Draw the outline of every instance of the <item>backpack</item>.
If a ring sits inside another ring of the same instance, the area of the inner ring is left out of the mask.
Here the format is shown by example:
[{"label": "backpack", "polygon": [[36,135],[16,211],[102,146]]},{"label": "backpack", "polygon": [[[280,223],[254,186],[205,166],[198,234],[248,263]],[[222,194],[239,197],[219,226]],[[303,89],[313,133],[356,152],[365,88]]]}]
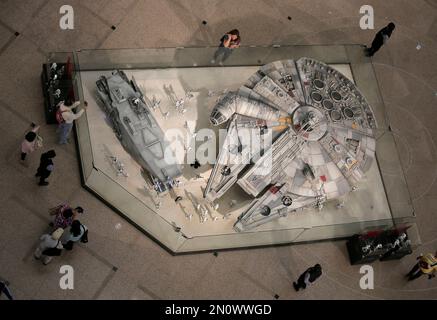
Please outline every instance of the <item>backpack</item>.
[{"label": "backpack", "polygon": [[80,240],[82,243],[87,243],[88,241],[88,230],[85,230],[85,231]]},{"label": "backpack", "polygon": [[61,255],[62,249],[58,249],[57,246],[59,245],[59,240],[56,246],[57,247],[51,248],[45,249],[42,253],[43,255],[50,256],[59,256]]},{"label": "backpack", "polygon": [[68,110],[61,111],[61,109],[60,107],[62,103],[63,105],[63,101],[61,102],[57,105],[57,107],[55,115],[56,120],[58,123],[59,124],[65,123],[65,121],[62,115],[62,113],[66,112]]}]

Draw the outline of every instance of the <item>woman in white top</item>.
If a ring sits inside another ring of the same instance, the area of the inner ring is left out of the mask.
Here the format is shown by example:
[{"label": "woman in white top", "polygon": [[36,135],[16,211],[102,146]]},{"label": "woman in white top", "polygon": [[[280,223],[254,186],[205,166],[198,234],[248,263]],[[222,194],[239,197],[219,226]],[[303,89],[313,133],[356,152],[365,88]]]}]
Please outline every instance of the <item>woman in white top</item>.
[{"label": "woman in white top", "polygon": [[49,256],[42,253],[47,249],[53,248],[62,249],[63,247],[61,242],[60,239],[64,231],[62,228],[57,228],[51,235],[47,234],[42,235],[40,238],[41,241],[34,253],[34,257],[39,260],[40,258],[45,266],[46,265],[52,260],[52,256]]}]

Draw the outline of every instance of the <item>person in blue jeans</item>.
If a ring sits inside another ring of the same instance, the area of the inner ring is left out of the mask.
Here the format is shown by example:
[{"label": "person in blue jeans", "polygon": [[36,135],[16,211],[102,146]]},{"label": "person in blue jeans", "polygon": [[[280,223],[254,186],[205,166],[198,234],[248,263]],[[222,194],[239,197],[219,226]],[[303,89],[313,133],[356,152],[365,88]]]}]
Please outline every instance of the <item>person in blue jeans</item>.
[{"label": "person in blue jeans", "polygon": [[57,130],[59,137],[59,144],[67,144],[70,133],[73,126],[73,121],[81,117],[85,110],[88,104],[85,100],[83,109],[76,113],[73,112],[74,109],[79,106],[80,102],[78,101],[74,102],[74,104],[71,100],[67,100],[60,103],[57,113],[57,118],[59,125]]},{"label": "person in blue jeans", "polygon": [[9,289],[6,284],[7,283],[5,283],[1,281],[0,282],[0,296],[1,296],[3,292],[9,300],[13,300],[12,294],[11,293]]},{"label": "person in blue jeans", "polygon": [[[220,40],[220,44],[218,50],[215,52],[214,57],[211,61],[214,65],[217,61],[221,66],[225,60],[230,56],[234,49],[239,47],[240,46],[241,38],[238,29],[234,29],[224,35]],[[223,58],[219,59],[221,55],[222,57]]]}]

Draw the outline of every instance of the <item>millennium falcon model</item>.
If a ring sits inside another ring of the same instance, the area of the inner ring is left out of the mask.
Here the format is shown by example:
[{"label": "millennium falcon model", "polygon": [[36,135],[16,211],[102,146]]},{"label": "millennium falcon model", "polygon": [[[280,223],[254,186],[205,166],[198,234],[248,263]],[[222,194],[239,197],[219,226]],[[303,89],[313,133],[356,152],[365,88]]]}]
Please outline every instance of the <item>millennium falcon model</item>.
[{"label": "millennium falcon model", "polygon": [[105,112],[111,122],[116,135],[123,146],[139,164],[143,168],[150,174],[150,177],[156,191],[160,193],[173,187],[175,178],[181,175],[181,168],[175,159],[170,159],[171,155],[165,153],[169,145],[165,138],[162,130],[151,112],[153,106],[149,106],[141,91],[137,85],[134,78],[130,81],[123,71],[114,71],[110,77],[101,76],[97,83],[97,91],[103,103]]},{"label": "millennium falcon model", "polygon": [[227,135],[218,155],[217,161],[213,169],[204,192],[204,197],[211,202],[217,200],[236,183],[254,199],[238,219],[234,226],[236,231],[246,231],[279,217],[284,217],[298,209],[309,207],[317,207],[321,210],[325,201],[337,198],[357,188],[357,183],[370,168],[375,154],[375,144],[374,131],[376,127],[375,117],[369,105],[353,83],[338,71],[321,62],[308,58],[302,58],[296,61],[290,60],[276,61],[263,66],[236,92],[230,92],[217,102],[211,114],[210,121],[213,125],[221,125],[227,122]]}]

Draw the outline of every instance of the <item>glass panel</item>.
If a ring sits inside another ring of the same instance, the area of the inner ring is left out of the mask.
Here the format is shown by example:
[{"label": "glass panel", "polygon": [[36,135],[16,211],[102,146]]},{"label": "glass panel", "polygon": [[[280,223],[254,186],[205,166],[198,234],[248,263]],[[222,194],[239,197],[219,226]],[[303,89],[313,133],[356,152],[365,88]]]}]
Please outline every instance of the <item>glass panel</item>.
[{"label": "glass panel", "polygon": [[[79,152],[81,159],[81,164],[83,176],[83,180],[87,181],[93,169],[92,145],[88,126],[88,122],[87,113],[85,112],[80,118],[75,121],[75,128],[76,136],[78,143]],[[80,72],[78,72],[79,67],[77,53],[72,54],[74,58],[73,60],[74,64],[73,73],[73,82],[75,86],[75,99],[81,101],[83,107],[84,98],[82,85]]]},{"label": "glass panel", "polygon": [[[77,52],[78,59],[79,71],[105,70],[124,69],[144,69],[196,67],[215,66],[211,61],[217,48],[213,47],[191,48],[181,48],[137,49],[111,49],[81,50]],[[310,46],[302,45],[300,46],[253,47],[241,47],[233,52],[231,56],[222,64],[225,66],[260,66],[275,61],[285,59],[297,59],[304,56],[322,61],[329,64],[351,63],[357,59],[351,60],[354,56],[349,57],[345,46],[340,45],[324,46]]]},{"label": "glass panel", "polygon": [[409,221],[415,216],[411,198],[406,181],[404,173],[397,150],[394,137],[390,131],[387,131],[377,139],[376,148],[376,155],[385,187],[386,192],[393,217],[397,222],[401,223]]}]

